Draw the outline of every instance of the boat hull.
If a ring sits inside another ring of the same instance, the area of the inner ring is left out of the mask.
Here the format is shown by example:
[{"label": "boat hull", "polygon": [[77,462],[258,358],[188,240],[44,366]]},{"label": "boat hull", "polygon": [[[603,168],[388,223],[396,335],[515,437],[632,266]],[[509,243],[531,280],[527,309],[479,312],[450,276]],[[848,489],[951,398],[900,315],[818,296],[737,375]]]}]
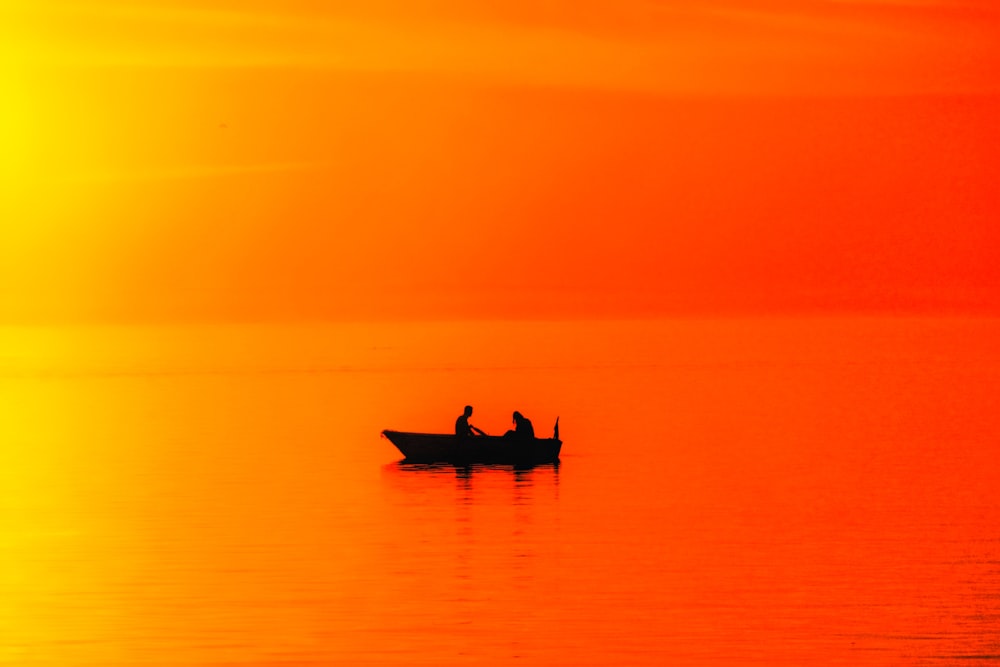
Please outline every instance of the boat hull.
[{"label": "boat hull", "polygon": [[494,436],[461,437],[456,435],[415,433],[386,430],[381,433],[398,448],[407,462],[433,463],[437,462],[458,463],[509,463],[514,464],[558,462],[562,442],[557,439],[523,439]]}]

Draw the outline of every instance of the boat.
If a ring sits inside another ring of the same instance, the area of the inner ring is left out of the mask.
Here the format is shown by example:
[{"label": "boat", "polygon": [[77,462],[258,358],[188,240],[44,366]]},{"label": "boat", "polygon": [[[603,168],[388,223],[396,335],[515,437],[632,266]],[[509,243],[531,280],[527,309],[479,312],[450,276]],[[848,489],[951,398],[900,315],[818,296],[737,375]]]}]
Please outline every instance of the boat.
[{"label": "boat", "polygon": [[558,438],[524,438],[484,435],[472,436],[460,436],[452,434],[431,434],[384,430],[381,434],[395,445],[405,458],[405,462],[430,463],[451,463],[528,464],[558,462],[562,443]]}]

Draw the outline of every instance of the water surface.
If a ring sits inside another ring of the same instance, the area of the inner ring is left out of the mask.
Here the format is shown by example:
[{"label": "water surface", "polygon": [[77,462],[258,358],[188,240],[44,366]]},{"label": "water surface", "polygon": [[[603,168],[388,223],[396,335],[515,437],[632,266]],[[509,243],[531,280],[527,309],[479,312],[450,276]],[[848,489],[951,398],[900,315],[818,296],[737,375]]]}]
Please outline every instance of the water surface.
[{"label": "water surface", "polygon": [[[0,355],[0,482],[0,664],[75,667],[87,665],[398,665],[511,664],[564,665],[753,664],[992,664],[1000,660],[1000,353],[998,320],[845,318],[572,323],[471,323],[5,330]],[[476,406],[472,422],[491,433],[508,429],[511,410],[521,410],[546,435],[558,415],[565,446],[560,464],[531,468],[404,465],[380,429],[448,431],[465,403]]]}]

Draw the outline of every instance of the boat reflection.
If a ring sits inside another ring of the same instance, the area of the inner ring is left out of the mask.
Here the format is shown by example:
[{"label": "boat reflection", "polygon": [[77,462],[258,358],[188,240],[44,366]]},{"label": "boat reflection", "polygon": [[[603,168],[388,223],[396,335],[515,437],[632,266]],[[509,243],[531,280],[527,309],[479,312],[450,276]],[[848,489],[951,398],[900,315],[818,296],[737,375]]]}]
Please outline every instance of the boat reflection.
[{"label": "boat reflection", "polygon": [[525,477],[535,472],[549,471],[557,480],[560,467],[560,462],[506,464],[492,463],[475,463],[471,464],[410,462],[402,460],[386,465],[384,469],[401,473],[407,473],[433,475],[445,473],[454,475],[461,478],[470,478],[477,474],[493,471],[501,471],[511,473],[516,479]]},{"label": "boat reflection", "polygon": [[[383,466],[383,474],[390,487],[404,494],[408,502],[421,502],[428,497],[436,497],[442,494],[458,493],[452,498],[464,504],[496,501],[500,503],[528,504],[537,499],[538,493],[554,498],[558,498],[560,464],[555,462],[519,465],[493,464],[411,463],[400,461]],[[436,479],[442,483],[445,479],[455,480],[453,485],[428,482]]]}]

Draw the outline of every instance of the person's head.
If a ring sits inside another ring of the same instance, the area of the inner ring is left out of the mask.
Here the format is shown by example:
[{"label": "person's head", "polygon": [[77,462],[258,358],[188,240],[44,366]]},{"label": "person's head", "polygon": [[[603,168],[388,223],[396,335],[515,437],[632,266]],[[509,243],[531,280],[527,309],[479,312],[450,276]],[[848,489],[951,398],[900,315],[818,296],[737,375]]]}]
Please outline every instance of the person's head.
[{"label": "person's head", "polygon": [[468,417],[472,415],[473,414],[473,410],[472,406],[468,405],[464,407],[464,416]]},{"label": "person's head", "polygon": [[520,412],[514,410],[513,415],[513,420],[515,423],[519,423],[523,418],[523,417]]}]

